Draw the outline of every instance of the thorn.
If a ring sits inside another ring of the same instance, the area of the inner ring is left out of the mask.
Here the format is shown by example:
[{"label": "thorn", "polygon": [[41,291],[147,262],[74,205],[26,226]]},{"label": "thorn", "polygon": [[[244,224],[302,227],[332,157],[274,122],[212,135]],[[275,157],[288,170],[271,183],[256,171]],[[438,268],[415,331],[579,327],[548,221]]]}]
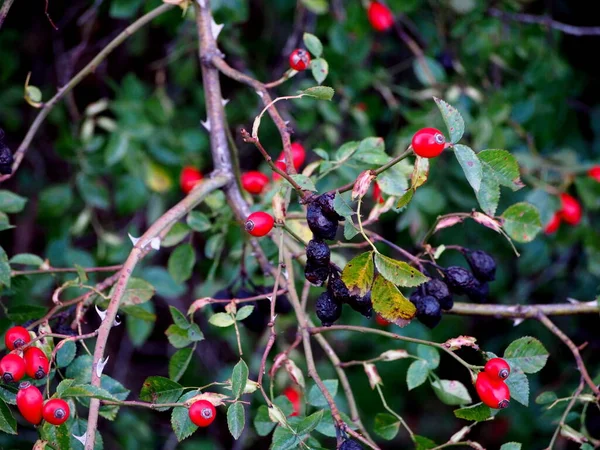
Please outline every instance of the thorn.
[{"label": "thorn", "polygon": [[263,93],[260,91],[256,91],[257,95],[262,98],[263,97]]},{"label": "thorn", "polygon": [[77,440],[85,447],[87,439],[87,435],[84,433],[83,435],[79,436],[72,434],[73,437]]},{"label": "thorn", "polygon": [[208,131],[210,132],[211,131],[211,127],[210,120],[208,117],[206,121],[201,121],[202,126]]},{"label": "thorn", "polygon": [[213,17],[211,17],[211,32],[213,36],[213,37],[216,41],[220,33],[224,26],[224,24],[220,24],[220,25],[216,23]]},{"label": "thorn", "polygon": [[98,304],[95,304],[95,308],[97,313],[101,319],[101,321],[105,321],[104,320],[106,316],[106,310],[104,311],[100,310],[97,305]]},{"label": "thorn", "polygon": [[287,281],[289,278],[289,276],[287,270],[284,270],[283,269],[282,274]]},{"label": "thorn", "polygon": [[272,296],[268,296],[266,297],[271,303],[273,301],[273,297]]},{"label": "thorn", "polygon": [[141,238],[136,238],[132,236],[132,235],[128,233],[128,235],[130,239],[131,240],[133,245],[135,246],[140,239]]},{"label": "thorn", "polygon": [[102,375],[102,373],[108,361],[110,356],[108,356],[103,360],[101,360],[97,363],[96,368],[96,375],[100,378]]},{"label": "thorn", "polygon": [[150,242],[151,249],[158,250],[160,249],[161,241],[160,237],[154,237]]},{"label": "thorn", "polygon": [[224,107],[229,103],[229,99],[222,99],[222,106]]},{"label": "thorn", "polygon": [[513,326],[515,326],[515,327],[521,324],[524,320],[523,318],[517,318],[513,320]]}]

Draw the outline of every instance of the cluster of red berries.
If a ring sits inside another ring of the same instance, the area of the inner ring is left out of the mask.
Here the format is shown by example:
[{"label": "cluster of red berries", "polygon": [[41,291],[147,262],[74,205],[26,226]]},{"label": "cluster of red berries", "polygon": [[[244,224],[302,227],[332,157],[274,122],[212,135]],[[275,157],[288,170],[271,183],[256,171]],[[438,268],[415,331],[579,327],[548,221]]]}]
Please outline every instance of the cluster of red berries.
[{"label": "cluster of red berries", "polygon": [[498,409],[503,409],[509,406],[510,400],[510,390],[505,381],[510,374],[510,367],[504,359],[500,358],[492,358],[484,365],[484,370],[477,375],[475,387],[478,394],[483,403],[491,408]]},{"label": "cluster of red berries", "polygon": [[[27,347],[23,353],[21,349],[31,342],[31,336],[25,328],[20,326],[16,326],[9,329],[5,335],[5,346],[12,351],[0,360],[0,375],[4,383],[11,383],[18,382],[26,375],[33,379],[39,380],[47,376],[49,369],[49,363],[48,359],[42,350],[33,346]],[[41,391],[29,382],[25,381],[19,384],[19,390],[16,396],[17,407],[24,419],[35,425],[39,424],[42,419],[53,425],[61,425],[70,417],[70,408],[67,402],[57,398],[44,401]]]},{"label": "cluster of red berries", "polygon": [[188,412],[190,420],[198,427],[207,427],[215,420],[216,416],[216,410],[213,404],[206,400],[198,400],[192,404],[189,408]]}]

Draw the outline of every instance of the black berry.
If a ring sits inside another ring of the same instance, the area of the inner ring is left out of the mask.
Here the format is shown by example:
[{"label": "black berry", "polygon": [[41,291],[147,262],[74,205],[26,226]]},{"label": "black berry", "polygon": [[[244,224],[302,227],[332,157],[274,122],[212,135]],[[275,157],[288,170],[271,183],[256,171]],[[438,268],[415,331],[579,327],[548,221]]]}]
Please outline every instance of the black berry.
[{"label": "black berry", "polygon": [[316,202],[320,205],[324,215],[332,220],[339,221],[343,219],[343,216],[339,215],[335,210],[334,206],[334,202],[335,194],[329,192],[324,194],[323,194],[316,199]]},{"label": "black berry", "polygon": [[410,300],[415,306],[417,310],[416,316],[418,320],[429,328],[433,328],[438,325],[442,317],[442,311],[439,303],[435,297],[428,295],[422,296],[415,292],[411,295]]},{"label": "black berry", "polygon": [[8,175],[12,173],[12,165],[14,161],[13,156],[9,148],[4,145],[0,141],[0,174]]},{"label": "black berry", "polygon": [[486,302],[489,296],[489,284],[486,282],[480,282],[476,279],[473,284],[465,291],[465,293],[471,301],[475,302],[482,303]]},{"label": "black berry", "polygon": [[473,273],[477,279],[484,282],[487,281],[492,281],[495,279],[496,267],[496,263],[493,257],[487,253],[480,250],[472,251],[466,250],[465,257]]},{"label": "black berry", "polygon": [[323,266],[312,262],[308,259],[305,268],[305,278],[312,284],[316,286],[322,286],[327,279],[329,275],[330,271],[330,266],[328,265]]},{"label": "black berry", "polygon": [[443,310],[451,310],[454,304],[452,295],[449,290],[447,285],[442,281],[437,279],[433,279],[428,282],[424,284],[424,290],[426,294],[435,297]]},{"label": "black berry", "polygon": [[348,297],[346,302],[350,307],[364,316],[368,318],[372,318],[373,310],[370,290],[365,296],[352,295]]},{"label": "black berry", "polygon": [[449,287],[450,291],[456,294],[465,294],[466,292],[476,281],[472,273],[465,269],[461,267],[457,266],[451,266],[446,269],[445,274],[445,281]]},{"label": "black berry", "polygon": [[340,450],[363,450],[363,447],[357,442],[351,439],[347,439],[340,445]]},{"label": "black berry", "polygon": [[329,280],[327,288],[331,296],[337,301],[341,303],[347,303],[351,296],[349,291],[347,287],[341,278],[332,276]]},{"label": "black berry", "polygon": [[307,259],[319,265],[324,266],[329,265],[330,259],[330,250],[328,246],[324,241],[317,239],[312,239],[308,244],[306,248],[306,253]]},{"label": "black berry", "polygon": [[316,304],[316,312],[317,316],[320,320],[323,326],[331,326],[334,322],[340,318],[342,310],[342,306],[334,300],[326,290],[318,298]]},{"label": "black berry", "polygon": [[331,240],[335,239],[338,226],[338,222],[324,215],[323,211],[320,205],[316,201],[309,204],[307,210],[307,219],[308,225],[316,238]]}]

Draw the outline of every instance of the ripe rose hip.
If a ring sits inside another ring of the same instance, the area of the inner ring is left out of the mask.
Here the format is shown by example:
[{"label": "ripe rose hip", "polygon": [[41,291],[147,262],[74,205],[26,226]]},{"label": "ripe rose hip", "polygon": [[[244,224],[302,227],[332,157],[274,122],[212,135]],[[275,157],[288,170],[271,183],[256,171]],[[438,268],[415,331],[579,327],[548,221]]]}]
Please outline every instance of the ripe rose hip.
[{"label": "ripe rose hip", "polygon": [[5,383],[16,382],[22,379],[26,372],[26,365],[24,360],[18,355],[13,353],[9,353],[0,360],[0,375]]},{"label": "ripe rose hip", "polygon": [[289,59],[290,67],[297,71],[304,71],[309,67],[311,60],[310,54],[306,50],[302,49],[296,49],[290,54]]},{"label": "ripe rose hip", "polygon": [[556,212],[553,216],[549,223],[545,226],[544,232],[547,234],[552,234],[556,232],[559,228],[561,223],[561,216],[560,212]]},{"label": "ripe rose hip", "polygon": [[380,32],[389,30],[393,26],[394,22],[394,17],[390,9],[385,5],[377,1],[374,1],[370,3],[367,14],[369,21],[371,25],[375,30]]},{"label": "ripe rose hip", "polygon": [[595,180],[595,181],[600,182],[600,166],[596,165],[589,169],[587,173],[589,177],[590,177]]},{"label": "ripe rose hip", "polygon": [[187,195],[203,178],[202,173],[197,169],[191,166],[185,166],[180,175],[180,186],[182,191]]},{"label": "ripe rose hip", "polygon": [[291,403],[293,407],[293,411],[290,415],[290,417],[298,416],[300,414],[301,406],[301,393],[293,387],[286,387],[283,393]]},{"label": "ripe rose hip", "polygon": [[[292,161],[294,168],[298,171],[304,163],[306,156],[306,151],[301,143],[295,142],[294,141],[291,145]],[[286,167],[285,156],[283,150],[278,157],[275,165],[282,171],[287,173]],[[276,181],[282,177],[277,173],[273,173],[273,179]]]},{"label": "ripe rose hip", "polygon": [[252,236],[259,237],[265,236],[267,234],[271,231],[274,225],[274,218],[270,214],[260,211],[254,212],[249,215],[245,223],[245,228]]},{"label": "ripe rose hip", "polygon": [[257,171],[251,171],[244,173],[241,177],[241,182],[243,189],[252,194],[257,195],[261,194],[268,183],[269,179],[266,175],[261,172]]},{"label": "ripe rose hip", "polygon": [[428,158],[436,157],[441,154],[444,149],[446,142],[444,135],[438,130],[434,128],[423,128],[415,133],[412,139],[412,146],[414,153],[421,157]]},{"label": "ripe rose hip", "polygon": [[25,360],[26,372],[29,377],[33,378],[38,380],[43,378],[48,374],[49,370],[49,363],[48,359],[43,351],[37,347],[30,347],[25,351],[23,359]]},{"label": "ripe rose hip", "polygon": [[30,342],[31,338],[26,328],[20,326],[16,326],[11,328],[6,332],[5,337],[5,344],[8,350],[13,350],[22,346]]},{"label": "ripe rose hip", "polygon": [[29,422],[35,425],[40,423],[42,419],[43,397],[39,389],[28,382],[22,382],[19,386],[19,390],[16,397],[17,407],[22,416]]},{"label": "ripe rose hip", "polygon": [[210,425],[214,420],[216,416],[216,412],[215,408],[212,403],[206,400],[198,400],[191,405],[189,409],[189,415],[190,419],[193,423],[199,427],[206,427]]},{"label": "ripe rose hip", "polygon": [[510,400],[510,390],[504,381],[500,380],[493,380],[487,372],[479,372],[475,385],[476,390],[482,402],[491,408],[498,409],[503,409],[509,406]]},{"label": "ripe rose hip", "polygon": [[50,399],[43,405],[42,414],[44,420],[53,425],[60,425],[67,421],[70,415],[70,408],[67,402],[61,399]]},{"label": "ripe rose hip", "polygon": [[510,367],[508,363],[504,359],[500,358],[492,358],[486,363],[484,367],[484,371],[494,380],[503,380],[507,379],[510,374]]},{"label": "ripe rose hip", "polygon": [[374,183],[373,194],[373,199],[380,204],[382,204],[386,202],[383,198],[381,189],[377,182]]},{"label": "ripe rose hip", "polygon": [[577,225],[580,221],[582,217],[582,209],[581,205],[577,199],[566,193],[562,193],[560,197],[561,199],[561,207],[560,214],[562,219],[566,222],[571,225]]}]

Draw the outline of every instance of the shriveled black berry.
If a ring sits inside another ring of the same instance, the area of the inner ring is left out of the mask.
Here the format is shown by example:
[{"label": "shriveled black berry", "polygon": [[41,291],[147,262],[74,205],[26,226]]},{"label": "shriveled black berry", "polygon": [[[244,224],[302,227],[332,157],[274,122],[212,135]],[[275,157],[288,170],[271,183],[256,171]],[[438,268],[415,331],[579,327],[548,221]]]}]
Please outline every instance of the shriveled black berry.
[{"label": "shriveled black berry", "polygon": [[433,328],[438,325],[442,317],[442,311],[439,303],[435,297],[428,295],[424,296],[416,295],[415,297],[411,296],[410,300],[414,303],[417,310],[416,315],[418,320],[429,328]]},{"label": "shriveled black berry", "polygon": [[354,440],[350,439],[346,439],[340,446],[340,450],[363,450],[363,448],[359,443]]},{"label": "shriveled black berry", "polygon": [[305,268],[305,278],[312,284],[316,286],[322,286],[327,279],[329,275],[330,271],[330,266],[328,265],[323,266],[312,262],[308,259]]},{"label": "shriveled black berry", "polygon": [[317,316],[320,320],[323,326],[331,326],[341,315],[342,309],[342,305],[336,302],[326,290],[318,298],[316,304],[316,312]]},{"label": "shriveled black berry", "polygon": [[477,279],[484,282],[487,281],[492,281],[495,279],[496,267],[496,263],[493,257],[487,253],[481,250],[472,251],[466,250],[465,257],[473,273]]},{"label": "shriveled black berry", "polygon": [[[214,299],[224,300],[233,298],[234,296],[230,289],[226,288],[216,292],[212,297]],[[221,312],[225,312],[225,307],[228,303],[211,303],[211,307],[214,312],[217,313]],[[249,294],[246,298],[251,296]],[[242,296],[237,298],[243,298]]]},{"label": "shriveled black berry", "polygon": [[373,314],[373,310],[370,290],[365,296],[352,295],[348,297],[346,303],[353,309],[361,314],[367,318],[371,318]]},{"label": "shriveled black berry", "polygon": [[452,295],[449,290],[447,285],[442,281],[437,279],[433,279],[428,282],[424,284],[424,290],[426,294],[435,297],[443,310],[451,310],[454,304]]},{"label": "shriveled black berry", "polygon": [[335,300],[341,303],[347,303],[351,296],[349,291],[347,287],[341,278],[332,276],[329,280],[327,287],[330,294]]},{"label": "shriveled black berry", "polygon": [[451,266],[446,269],[445,274],[445,281],[449,288],[451,292],[455,293],[460,295],[465,293],[476,280],[471,272],[459,266]]},{"label": "shriveled black berry", "polygon": [[307,259],[319,265],[324,266],[329,265],[330,259],[330,250],[328,245],[324,241],[317,239],[312,239],[306,247],[306,253]]},{"label": "shriveled black berry", "polygon": [[320,205],[316,201],[309,204],[307,210],[307,221],[310,229],[316,238],[331,240],[335,239],[338,226],[338,221],[330,218],[325,215]]},{"label": "shriveled black berry", "polygon": [[12,165],[14,161],[13,156],[9,148],[5,146],[0,142],[0,174],[8,175],[12,173]]},{"label": "shriveled black berry", "polygon": [[482,282],[475,280],[473,284],[465,291],[465,293],[471,301],[475,302],[482,303],[486,302],[489,296],[489,284],[486,282]]},{"label": "shriveled black berry", "polygon": [[333,220],[338,221],[342,220],[343,216],[339,215],[335,210],[334,206],[334,202],[335,194],[329,192],[324,194],[323,194],[316,199],[316,201],[321,207],[324,215]]}]

